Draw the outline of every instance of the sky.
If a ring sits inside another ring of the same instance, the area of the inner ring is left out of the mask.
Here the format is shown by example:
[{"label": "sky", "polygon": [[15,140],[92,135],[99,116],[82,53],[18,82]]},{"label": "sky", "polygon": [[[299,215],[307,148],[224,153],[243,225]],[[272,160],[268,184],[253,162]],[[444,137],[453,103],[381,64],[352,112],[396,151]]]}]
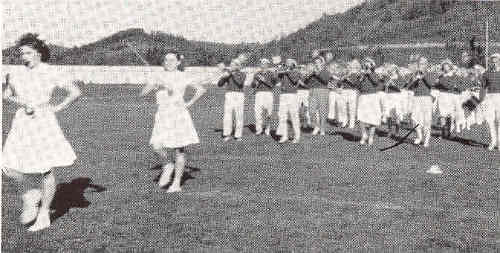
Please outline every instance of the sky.
[{"label": "sky", "polygon": [[146,31],[160,31],[183,36],[188,39],[231,43],[248,42],[265,42],[282,35],[291,33],[320,18],[324,13],[331,14],[343,12],[365,0],[203,0],[61,0],[2,0],[3,11],[2,48],[13,45],[20,35],[27,32],[36,32],[49,43],[69,47],[83,45],[111,35],[116,32],[132,28],[142,28]]}]

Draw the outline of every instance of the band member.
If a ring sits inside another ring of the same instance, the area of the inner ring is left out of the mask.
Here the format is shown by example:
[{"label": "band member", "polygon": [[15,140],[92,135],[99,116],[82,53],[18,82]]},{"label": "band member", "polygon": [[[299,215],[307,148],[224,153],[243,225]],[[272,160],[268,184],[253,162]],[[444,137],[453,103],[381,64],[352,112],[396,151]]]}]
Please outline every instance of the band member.
[{"label": "band member", "polygon": [[[175,163],[167,163],[162,166],[163,170],[158,183],[160,187],[164,187],[170,183],[171,176],[175,172],[173,183],[169,188],[167,192],[178,192],[182,190],[180,185],[183,174],[186,161],[185,156],[185,148],[190,145],[199,143],[199,138],[191,118],[188,108],[198,100],[206,91],[202,84],[210,81],[209,79],[197,77],[184,73],[180,70],[181,62],[181,58],[179,54],[173,53],[168,53],[165,57],[163,63],[163,67],[166,72],[159,75],[146,77],[146,84],[141,93],[141,97],[153,91],[156,91],[156,102],[158,106],[155,117],[150,143],[154,150],[165,160],[169,161],[169,150],[173,149],[175,153]],[[195,95],[186,103],[184,99],[185,91],[188,85],[195,89]]]},{"label": "band member", "polygon": [[416,72],[418,71],[418,61],[420,57],[419,55],[410,55],[409,62],[407,68],[400,69],[399,73],[401,78],[404,85],[401,91],[405,102],[403,106],[404,119],[411,124],[412,122],[412,113],[414,109],[413,105],[414,99],[414,91],[408,89],[410,82],[412,82]]},{"label": "band member", "polygon": [[485,106],[485,119],[488,124],[490,132],[490,136],[491,140],[488,149],[492,150],[499,147],[500,143],[500,54],[496,53],[490,57],[491,61],[491,68],[484,74],[483,79],[483,89],[481,93],[481,100],[484,100]]},{"label": "band member", "polygon": [[[301,120],[303,129],[311,127],[311,119],[309,109],[309,88],[306,86],[299,86],[297,90],[297,94],[299,107],[299,115],[302,115]],[[309,63],[302,69],[300,73],[302,77],[307,76],[314,71],[314,65],[313,63]]]},{"label": "band member", "polygon": [[439,92],[437,99],[437,108],[440,121],[440,126],[442,130],[442,138],[448,139],[450,136],[453,129],[456,125],[456,121],[458,114],[458,104],[459,96],[460,92],[457,86],[461,79],[455,75],[452,68],[453,63],[449,60],[444,60],[441,64],[442,75],[438,79],[435,87]]},{"label": "band member", "polygon": [[270,70],[270,60],[264,58],[260,60],[260,70],[255,74],[251,85],[255,90],[255,105],[254,109],[255,115],[255,119],[256,135],[262,134],[263,128],[266,135],[270,135],[271,123],[271,117],[273,109],[273,89],[276,85],[277,81],[277,77],[275,73]]},{"label": "band member", "polygon": [[320,134],[321,135],[325,135],[325,130],[328,113],[328,104],[329,94],[328,83],[331,77],[331,75],[325,67],[325,62],[324,58],[320,56],[314,59],[315,67],[314,72],[305,79],[305,83],[310,89],[309,103],[310,105],[311,113],[315,115],[316,117],[314,129],[312,133],[314,135]]},{"label": "band member", "polygon": [[401,90],[405,85],[405,82],[401,75],[399,70],[396,65],[387,66],[386,74],[381,81],[383,83],[384,93],[382,97],[383,110],[382,115],[382,122],[387,123],[389,130],[389,136],[397,136],[399,133],[401,121],[403,120],[404,112],[403,108],[406,101],[405,100]]},{"label": "band member", "polygon": [[361,73],[362,68],[360,63],[356,58],[349,63],[347,68],[348,72],[342,80],[340,81],[339,86],[341,87],[341,91],[338,97],[337,103],[338,109],[338,117],[340,122],[342,122],[342,127],[348,127],[352,129],[354,128],[356,123],[357,117],[357,108],[359,92],[356,85],[357,80],[359,80]]},{"label": "band member", "polygon": [[[223,137],[225,142],[231,140],[231,135],[234,130],[234,137],[237,141],[241,140],[243,130],[244,98],[244,86],[246,77],[245,73],[241,71],[241,62],[237,59],[232,60],[228,70],[224,72],[222,77],[218,83],[219,87],[225,86],[226,90],[224,107],[223,126]],[[233,122],[234,124],[234,128],[233,130]],[[234,116],[234,122],[233,119],[233,114]]]},{"label": "band member", "polygon": [[479,92],[481,85],[481,74],[474,68],[470,69],[464,69],[464,76],[459,84],[459,88],[461,91],[459,98],[459,105],[458,109],[459,113],[457,113],[463,117],[463,123],[459,126],[465,129],[470,130],[473,125],[477,124],[477,116],[479,101]]},{"label": "band member", "polygon": [[[486,70],[483,66],[479,65],[475,65],[473,69],[471,69],[472,74],[469,76],[472,82],[472,86],[469,93],[470,97],[465,103],[466,111],[471,111],[471,115],[467,116],[467,112],[466,113],[466,117],[472,117],[472,113],[475,117],[474,119],[469,119],[468,122],[470,122],[471,126],[475,124],[482,125],[485,121],[485,114],[486,112],[485,107],[485,103],[481,103],[480,98],[481,96],[482,78]],[[468,107],[467,104],[473,105]]]},{"label": "band member", "polygon": [[408,89],[413,92],[411,106],[412,110],[411,115],[412,120],[417,124],[416,131],[417,137],[414,142],[414,144],[419,145],[423,142],[424,147],[428,147],[431,135],[432,112],[433,106],[432,98],[430,94],[432,86],[432,76],[427,72],[428,62],[426,58],[420,57],[418,60],[417,70],[408,84]]},{"label": "band member", "polygon": [[277,131],[277,135],[281,136],[279,143],[284,143],[288,141],[288,116],[289,114],[294,132],[293,143],[299,143],[301,134],[300,132],[299,107],[297,97],[297,87],[304,85],[301,80],[301,74],[296,70],[297,64],[296,60],[291,59],[287,59],[286,64],[287,70],[278,72],[278,79],[280,91],[279,102],[279,109],[278,113],[279,117],[279,123]]},{"label": "band member", "polygon": [[323,52],[323,53],[326,64],[329,64],[327,65],[331,64],[334,58],[333,53],[329,51],[327,51]]},{"label": "band member", "polygon": [[380,87],[380,83],[377,76],[374,72],[375,68],[375,63],[373,59],[369,58],[365,58],[362,65],[363,66],[361,78],[356,82],[360,93],[358,102],[357,115],[362,135],[360,143],[363,145],[365,144],[372,145],[376,127],[380,125],[382,115],[380,103],[380,98],[377,92]]},{"label": "band member", "polygon": [[332,74],[331,78],[329,81],[328,87],[330,91],[329,94],[329,108],[328,119],[333,120],[337,120],[337,102],[339,95],[339,85],[341,77],[341,71],[340,66],[338,63],[334,62],[330,62],[328,65],[329,72]]},{"label": "band member", "polygon": [[[71,166],[75,160],[76,156],[70,144],[66,139],[56,117],[56,113],[66,108],[81,94],[79,89],[62,73],[58,69],[47,64],[50,54],[48,46],[34,34],[26,34],[16,43],[21,53],[21,58],[25,65],[18,73],[9,75],[9,82],[3,96],[5,100],[12,102],[18,106],[12,125],[3,149],[3,172],[17,180],[22,191],[23,209],[20,219],[21,223],[26,224],[36,219],[35,223],[27,230],[36,231],[44,229],[50,226],[49,209],[56,190],[56,183],[53,168]],[[56,87],[65,89],[69,94],[60,104],[54,105],[49,102],[53,91]],[[41,184],[32,189],[28,183],[32,180]]]}]

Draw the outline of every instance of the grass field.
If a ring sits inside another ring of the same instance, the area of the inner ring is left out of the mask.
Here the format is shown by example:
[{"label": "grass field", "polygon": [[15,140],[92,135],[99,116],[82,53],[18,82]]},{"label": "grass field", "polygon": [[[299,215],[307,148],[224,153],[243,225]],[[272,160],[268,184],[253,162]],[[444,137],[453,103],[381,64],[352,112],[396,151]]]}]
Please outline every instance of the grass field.
[{"label": "grass field", "polygon": [[[253,97],[246,101],[244,142],[223,143],[221,139],[223,90],[212,87],[191,110],[202,144],[189,147],[188,164],[182,193],[168,194],[156,184],[161,161],[148,146],[155,108],[153,97],[137,98],[139,90],[135,85],[87,85],[82,88],[84,94],[75,104],[59,115],[60,123],[79,157],[74,166],[55,170],[59,185],[53,205],[55,218],[50,229],[31,234],[18,221],[21,204],[15,183],[8,179],[2,181],[2,252],[81,252],[162,252],[166,251],[229,252],[239,251],[254,252],[497,252],[500,248],[499,215],[500,153],[487,151],[481,146],[489,143],[485,126],[465,133],[454,141],[446,141],[433,138],[429,150],[407,143],[383,152],[378,149],[392,145],[395,141],[385,137],[378,137],[373,147],[359,146],[359,132],[331,126],[326,137],[304,135],[300,144],[280,145],[270,137],[252,135],[253,111]],[[8,133],[14,107],[4,104],[3,115],[3,138]],[[438,176],[425,174],[425,170],[434,164],[439,164],[445,173]],[[464,139],[470,139],[474,145],[465,145]]]}]

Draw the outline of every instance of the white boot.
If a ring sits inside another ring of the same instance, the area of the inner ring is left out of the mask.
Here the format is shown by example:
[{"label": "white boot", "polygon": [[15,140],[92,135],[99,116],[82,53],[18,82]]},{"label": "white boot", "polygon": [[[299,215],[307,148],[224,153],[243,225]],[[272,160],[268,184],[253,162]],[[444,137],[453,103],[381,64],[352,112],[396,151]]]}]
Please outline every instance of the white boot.
[{"label": "white boot", "polygon": [[489,144],[491,145],[488,146],[488,150],[492,151],[493,150],[495,149],[496,145],[497,144],[493,142]]},{"label": "white boot", "polygon": [[181,181],[180,177],[176,176],[174,179],[173,183],[169,188],[167,191],[168,193],[179,192],[182,190],[180,186],[180,181]]},{"label": "white boot", "polygon": [[363,134],[361,139],[360,142],[361,145],[365,145],[367,141],[368,137],[366,134]]},{"label": "white boot", "polygon": [[41,209],[37,217],[35,224],[32,225],[28,230],[28,231],[33,232],[37,231],[42,230],[49,227],[51,222],[50,219],[49,210],[43,210]]},{"label": "white boot", "polygon": [[159,187],[161,188],[167,185],[170,181],[171,176],[174,171],[174,164],[172,163],[167,163],[162,167],[163,169],[162,173],[158,182]]},{"label": "white boot", "polygon": [[271,131],[270,127],[267,127],[265,130],[265,135],[269,136],[270,135],[270,131]]},{"label": "white boot", "polygon": [[280,144],[287,142],[289,140],[288,137],[289,136],[282,136],[279,141],[279,143],[282,143]]},{"label": "white boot", "polygon": [[38,189],[32,189],[23,194],[22,198],[23,202],[22,212],[20,216],[20,221],[22,224],[26,224],[36,219],[38,212],[39,207],[38,206],[41,199],[41,191]]}]

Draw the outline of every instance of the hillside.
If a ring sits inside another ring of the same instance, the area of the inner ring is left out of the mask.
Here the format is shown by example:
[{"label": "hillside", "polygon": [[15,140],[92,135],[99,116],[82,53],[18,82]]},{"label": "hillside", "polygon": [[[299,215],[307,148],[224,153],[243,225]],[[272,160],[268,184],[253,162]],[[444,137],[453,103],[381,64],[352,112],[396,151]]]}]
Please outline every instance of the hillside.
[{"label": "hillside", "polygon": [[[51,57],[50,62],[58,64],[83,65],[145,65],[134,52],[135,49],[146,61],[153,65],[158,65],[161,61],[161,57],[167,52],[172,51],[176,51],[184,54],[190,65],[213,65],[221,61],[227,61],[232,57],[244,51],[251,51],[255,46],[254,44],[247,44],[231,45],[220,43],[194,41],[161,32],[146,33],[143,29],[132,28],[119,32],[95,42],[80,47],[68,48],[63,48],[51,45]],[[2,54],[4,58],[3,63],[15,64],[19,62],[15,48],[2,49]]]},{"label": "hillside", "polygon": [[368,1],[343,13],[332,15],[324,15],[318,20],[310,24],[306,27],[284,38],[277,43],[283,54],[287,54],[300,59],[304,51],[310,51],[316,48],[327,48],[346,47],[356,45],[361,45],[395,43],[409,43],[438,42],[451,43],[467,41],[474,35],[484,42],[485,22],[489,14],[490,40],[495,41],[500,41],[500,2],[487,2],[447,0],[366,0]]},{"label": "hillside", "polygon": [[[59,64],[94,65],[139,65],[143,64],[127,45],[127,41],[133,45],[145,59],[152,64],[159,64],[165,52],[174,50],[184,53],[189,65],[213,65],[218,62],[228,60],[241,52],[251,51],[250,63],[255,63],[259,57],[268,57],[272,54],[278,52],[284,56],[297,58],[302,62],[306,60],[312,50],[318,48],[334,48],[374,44],[438,42],[452,44],[466,41],[474,35],[484,42],[485,21],[489,15],[490,29],[490,37],[492,41],[500,41],[500,2],[487,2],[447,0],[367,0],[366,2],[343,13],[332,15],[326,15],[305,27],[277,41],[271,41],[265,44],[252,43],[232,45],[219,43],[195,41],[161,32],[146,33],[143,29],[130,29],[119,32],[101,40],[79,47],[69,48],[53,47],[51,62]],[[362,54],[374,55],[383,60],[401,57],[407,55],[408,51],[391,50],[391,52],[378,51],[358,52],[343,49],[336,52],[337,57],[347,58]],[[11,48],[1,51],[4,58],[3,63],[16,63],[15,51]],[[433,52],[439,55],[454,55],[461,49],[455,47]]]}]

